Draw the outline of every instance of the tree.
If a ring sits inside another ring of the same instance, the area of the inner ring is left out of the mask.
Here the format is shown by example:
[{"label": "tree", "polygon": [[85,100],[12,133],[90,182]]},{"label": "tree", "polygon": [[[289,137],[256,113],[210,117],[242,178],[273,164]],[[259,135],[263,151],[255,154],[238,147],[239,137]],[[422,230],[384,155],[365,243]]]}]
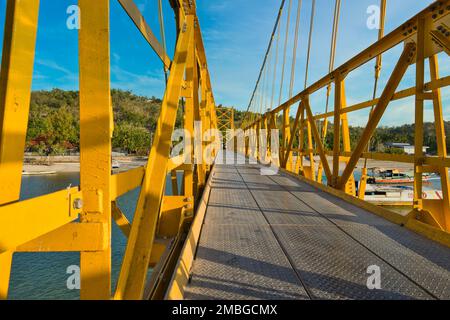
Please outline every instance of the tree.
[{"label": "tree", "polygon": [[151,146],[151,137],[150,133],[146,128],[142,127],[137,127],[132,124],[125,123],[117,126],[113,136],[113,148],[119,148],[125,151],[130,154],[147,155],[149,150]]}]

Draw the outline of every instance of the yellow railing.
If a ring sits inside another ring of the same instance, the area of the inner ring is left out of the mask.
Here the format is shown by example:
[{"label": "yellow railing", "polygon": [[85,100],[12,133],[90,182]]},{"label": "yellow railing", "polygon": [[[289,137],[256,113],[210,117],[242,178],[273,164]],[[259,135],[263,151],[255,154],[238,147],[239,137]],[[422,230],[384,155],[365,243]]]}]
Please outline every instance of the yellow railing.
[{"label": "yellow railing", "polygon": [[[81,26],[79,36],[80,92],[80,124],[81,186],[25,201],[19,201],[25,141],[27,129],[38,19],[39,0],[8,0],[0,84],[0,298],[7,299],[13,253],[18,252],[80,252],[81,299],[126,299],[161,298],[189,225],[207,179],[209,167],[205,164],[195,164],[193,147],[185,151],[192,164],[186,165],[177,158],[170,159],[173,133],[180,101],[184,99],[184,129],[194,137],[194,121],[202,121],[202,131],[217,128],[214,101],[200,27],[196,13],[195,0],[170,0],[177,20],[177,38],[174,58],[170,59],[132,0],[118,0],[170,73],[147,166],[111,176],[112,164],[111,139],[114,127],[110,82],[110,0],[80,0]],[[111,289],[111,227],[113,219],[128,238],[127,246],[116,290]],[[129,222],[116,203],[116,198],[138,187],[141,187],[133,221]],[[167,174],[172,174],[174,195],[164,195]],[[183,172],[182,193],[178,194],[177,172]],[[147,280],[148,267],[154,267],[152,278]]]},{"label": "yellow railing", "polygon": [[[414,17],[318,81],[268,113],[259,116],[257,120],[243,128],[247,144],[241,152],[246,152],[248,156],[254,156],[261,160],[268,158],[271,152],[269,142],[267,150],[259,150],[260,143],[260,129],[279,129],[282,134],[279,159],[271,159],[285,169],[305,177],[310,181],[321,182],[325,173],[328,187],[343,192],[348,195],[364,199],[367,176],[367,170],[363,169],[359,189],[356,190],[354,174],[359,160],[363,158],[414,164],[414,190],[413,209],[406,221],[417,221],[433,227],[428,235],[437,230],[450,232],[450,207],[448,170],[450,166],[450,159],[447,155],[442,103],[440,89],[450,85],[450,77],[439,78],[438,54],[442,52],[449,54],[450,40],[442,30],[446,30],[450,24],[450,1],[437,1]],[[415,95],[415,155],[411,156],[368,152],[368,145],[390,102],[406,98]],[[380,97],[350,106],[346,103],[345,79],[350,73],[389,50],[404,43],[403,51]],[[424,101],[432,101],[438,151],[438,156],[426,156],[423,152],[423,143]],[[334,85],[334,111],[318,115],[313,114],[310,102],[310,96],[330,85]],[[374,107],[363,132],[352,151],[348,119],[348,113]],[[422,173],[436,172],[440,175],[443,198],[439,200],[432,200],[423,198]],[[412,64],[416,65],[415,87],[401,91],[396,91],[407,70]],[[332,150],[326,150],[324,143],[326,130],[319,131],[318,123],[323,124],[323,128],[327,128],[328,117],[334,117],[334,140]],[[290,123],[289,113],[296,102],[298,104],[294,124]],[[425,62],[428,58],[430,82],[425,83]],[[319,165],[315,164],[314,155],[320,155]],[[294,141],[298,141],[299,148],[293,149]],[[344,171],[340,172],[340,164],[345,164]],[[307,155],[310,161],[307,166],[304,159]],[[257,148],[249,148],[249,143],[254,143]],[[297,154],[297,161],[292,161]]]}]

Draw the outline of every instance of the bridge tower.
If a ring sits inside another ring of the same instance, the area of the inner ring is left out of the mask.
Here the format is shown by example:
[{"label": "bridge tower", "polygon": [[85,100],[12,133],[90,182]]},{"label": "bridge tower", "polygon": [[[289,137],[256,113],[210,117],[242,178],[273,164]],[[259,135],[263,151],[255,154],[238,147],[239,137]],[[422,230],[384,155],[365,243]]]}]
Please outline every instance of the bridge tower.
[{"label": "bridge tower", "polygon": [[218,129],[222,134],[224,145],[223,147],[225,148],[228,142],[232,139],[233,135],[232,131],[233,131],[235,127],[234,122],[234,115],[235,113],[233,108],[219,107],[216,108],[217,119],[217,123]]}]

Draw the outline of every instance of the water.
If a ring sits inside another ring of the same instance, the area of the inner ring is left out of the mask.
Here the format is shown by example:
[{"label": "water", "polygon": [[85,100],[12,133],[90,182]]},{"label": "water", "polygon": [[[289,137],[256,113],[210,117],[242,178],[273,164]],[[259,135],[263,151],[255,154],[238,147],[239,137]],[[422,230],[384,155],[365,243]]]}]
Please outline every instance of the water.
[{"label": "water", "polygon": [[[80,253],[14,253],[10,285],[9,299],[61,299],[66,300],[79,299],[79,291],[75,290],[69,290],[67,287],[67,280],[70,275],[66,273],[67,268],[72,265],[79,265],[80,261],[79,257]],[[40,195],[52,193],[66,188],[71,185],[75,186],[79,185],[79,173],[62,173],[57,175],[45,176],[24,176],[22,179],[22,187],[21,200],[24,200],[36,197]],[[115,288],[126,246],[127,240],[113,221],[112,226],[112,288]],[[139,192],[139,188],[117,199],[119,206],[130,221],[132,220]],[[170,180],[166,188],[166,194],[172,194],[171,185]],[[30,212],[30,214],[39,215],[39,208],[34,212]]]}]

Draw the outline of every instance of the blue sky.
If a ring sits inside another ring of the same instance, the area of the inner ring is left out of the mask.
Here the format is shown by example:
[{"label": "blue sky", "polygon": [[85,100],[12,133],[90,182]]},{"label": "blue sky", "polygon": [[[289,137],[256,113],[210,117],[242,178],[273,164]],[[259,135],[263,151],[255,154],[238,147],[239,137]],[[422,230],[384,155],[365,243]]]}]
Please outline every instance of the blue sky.
[{"label": "blue sky", "polygon": [[[255,83],[275,20],[281,0],[229,0],[225,1],[197,0],[199,17],[203,32],[216,103],[245,110]],[[66,29],[67,7],[76,4],[76,0],[41,0],[39,28],[33,84],[33,89],[78,89],[77,31]],[[161,63],[134,26],[116,0],[111,0],[111,66],[113,87],[132,91],[140,95],[162,97],[164,89],[164,77]],[[340,65],[376,40],[378,30],[369,30],[366,25],[368,7],[379,2],[378,0],[343,0],[340,27],[337,48],[336,65]],[[334,0],[317,0],[317,13],[313,41],[309,84],[327,74],[332,19],[334,6]],[[350,75],[346,84],[349,104],[370,99],[373,85],[373,62]],[[387,32],[392,30],[429,4],[432,0],[388,0]],[[303,0],[294,92],[301,91],[303,87],[311,0]],[[412,98],[391,104],[388,117],[382,120],[382,124],[391,125],[412,122],[414,107]],[[159,36],[157,0],[135,0],[155,33]],[[173,55],[174,45],[174,17],[168,2],[164,0],[164,8],[169,57]],[[380,87],[384,85],[401,51],[400,46],[385,55],[384,67]],[[315,113],[324,111],[325,92],[321,91],[310,98]],[[289,83],[289,72],[292,59],[293,25],[292,20],[287,59],[287,73],[285,83]],[[350,115],[351,124],[363,125],[367,119],[367,110]],[[415,68],[410,68],[401,88],[411,86]],[[441,56],[441,75],[447,75],[450,71],[447,58]],[[5,0],[0,0],[0,23],[4,25]],[[427,105],[426,119],[431,120],[431,105]],[[293,0],[293,14],[291,20],[295,19],[297,0]],[[449,93],[444,91],[444,102],[449,102]],[[287,100],[287,84],[281,100]],[[285,15],[280,29],[285,33]],[[445,109],[444,114],[449,119],[450,113]],[[1,30],[0,41],[4,37]]]}]

